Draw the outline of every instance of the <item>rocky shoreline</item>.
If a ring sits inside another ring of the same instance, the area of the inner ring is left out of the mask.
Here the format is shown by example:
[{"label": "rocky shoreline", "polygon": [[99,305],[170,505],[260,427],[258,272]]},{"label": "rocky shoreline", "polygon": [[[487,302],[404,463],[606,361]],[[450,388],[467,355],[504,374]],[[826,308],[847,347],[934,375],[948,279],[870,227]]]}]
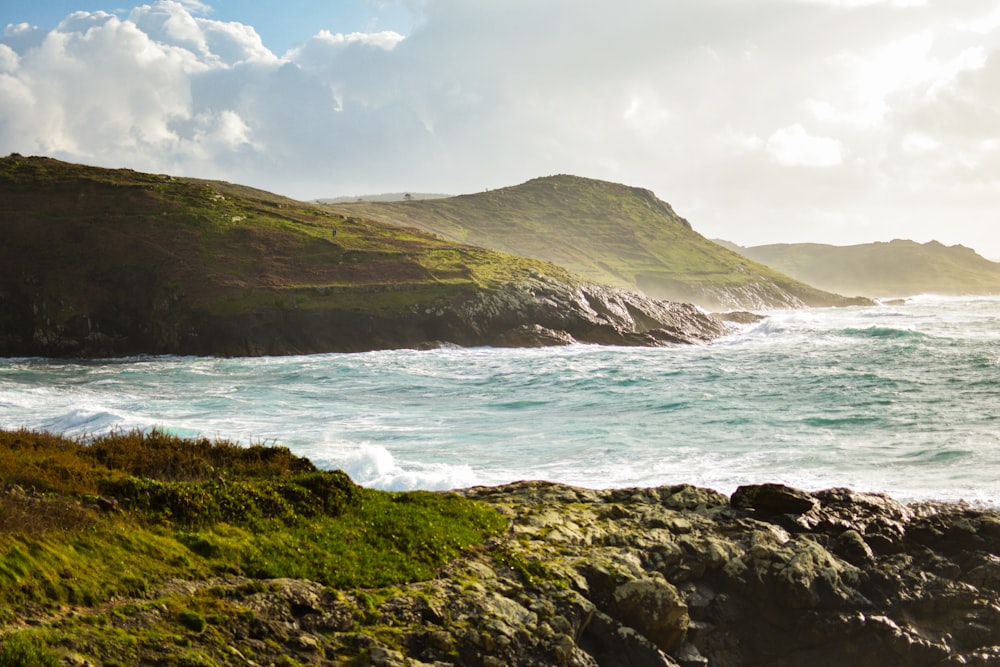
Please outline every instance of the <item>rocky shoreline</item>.
[{"label": "rocky shoreline", "polygon": [[[688,485],[612,490],[591,490],[544,482],[523,482],[504,486],[466,489],[459,493],[489,503],[509,518],[508,532],[445,567],[433,580],[386,589],[344,591],[293,579],[259,581],[233,578],[202,582],[174,582],[152,596],[181,593],[213,596],[240,610],[223,621],[196,628],[183,641],[200,655],[228,656],[203,664],[436,666],[567,665],[585,667],[887,666],[994,665],[1000,663],[1000,513],[959,504],[929,503],[905,505],[883,495],[835,489],[809,493],[779,485],[742,486],[732,497]],[[137,613],[106,616],[125,635],[169,612],[150,602]],[[81,645],[63,664],[96,665],[102,661]]]}]

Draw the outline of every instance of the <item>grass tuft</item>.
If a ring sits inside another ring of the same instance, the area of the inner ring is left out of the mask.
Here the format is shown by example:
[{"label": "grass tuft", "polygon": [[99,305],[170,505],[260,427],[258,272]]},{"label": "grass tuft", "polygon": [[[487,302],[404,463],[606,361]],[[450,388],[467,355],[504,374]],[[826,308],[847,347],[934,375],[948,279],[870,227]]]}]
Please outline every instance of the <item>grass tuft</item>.
[{"label": "grass tuft", "polygon": [[0,667],[55,667],[60,663],[55,654],[50,651],[45,643],[33,633],[27,632],[16,632],[0,639]]},{"label": "grass tuft", "polygon": [[[50,434],[0,430],[0,598],[9,604],[0,611],[0,623],[12,622],[21,612],[76,606],[94,607],[114,598],[148,598],[168,580],[200,580],[222,576],[309,579],[331,587],[347,588],[384,586],[430,578],[448,561],[505,529],[506,521],[487,505],[451,494],[422,492],[390,493],[356,487],[342,471],[322,471],[283,447],[242,447],[226,441],[187,440],[157,432],[116,433],[87,443]],[[194,616],[176,620],[190,631],[199,632]],[[10,651],[28,650],[21,639]]]}]

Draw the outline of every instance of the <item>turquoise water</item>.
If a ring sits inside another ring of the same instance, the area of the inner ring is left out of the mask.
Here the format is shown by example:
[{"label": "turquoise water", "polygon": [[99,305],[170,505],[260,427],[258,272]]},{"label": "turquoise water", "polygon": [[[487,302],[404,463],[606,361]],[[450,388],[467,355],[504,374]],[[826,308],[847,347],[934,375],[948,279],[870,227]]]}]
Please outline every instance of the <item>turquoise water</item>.
[{"label": "turquoise water", "polygon": [[837,486],[888,492],[901,499],[962,499],[997,507],[1000,498],[1000,299],[949,299],[921,297],[901,306],[773,312],[765,321],[708,346],[650,349],[577,346],[537,350],[451,349],[248,359],[144,358],[85,363],[34,359],[0,360],[0,428],[31,427],[82,436],[133,427],[285,445],[323,466],[345,468],[358,483],[381,488],[451,488],[524,479],[547,479],[591,487],[645,486],[688,482],[730,493],[740,484],[773,480],[812,490]]}]

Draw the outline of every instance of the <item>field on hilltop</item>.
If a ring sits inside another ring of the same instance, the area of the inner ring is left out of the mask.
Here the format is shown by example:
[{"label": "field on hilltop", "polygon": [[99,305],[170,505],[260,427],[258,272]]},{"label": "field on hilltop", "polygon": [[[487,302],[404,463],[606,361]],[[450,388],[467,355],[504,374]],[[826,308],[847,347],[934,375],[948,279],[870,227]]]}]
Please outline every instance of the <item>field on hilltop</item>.
[{"label": "field on hilltop", "polygon": [[516,186],[444,199],[397,202],[360,202],[327,207],[343,215],[359,215],[401,226],[420,228],[450,240],[468,243],[555,263],[589,279],[641,291],[654,298],[693,302],[711,309],[840,305],[849,301],[843,297],[818,290],[720,246],[694,231],[691,224],[648,190],[574,176],[562,175],[535,179]]}]

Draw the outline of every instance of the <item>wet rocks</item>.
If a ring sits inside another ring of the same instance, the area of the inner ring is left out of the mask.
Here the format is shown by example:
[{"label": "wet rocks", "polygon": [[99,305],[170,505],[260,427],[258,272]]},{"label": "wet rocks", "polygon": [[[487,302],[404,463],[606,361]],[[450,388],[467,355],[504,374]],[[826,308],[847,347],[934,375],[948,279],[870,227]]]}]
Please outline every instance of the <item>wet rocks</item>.
[{"label": "wet rocks", "polygon": [[[906,506],[886,496],[839,489],[811,492],[773,484],[742,487],[730,499],[714,491],[686,485],[636,489],[591,490],[544,482],[521,482],[504,486],[467,489],[461,493],[492,505],[511,520],[508,533],[445,567],[435,579],[382,590],[337,591],[306,581],[233,579],[208,582],[173,582],[172,592],[194,594],[205,589],[239,610],[231,620],[188,639],[207,654],[223,649],[199,643],[217,641],[260,664],[276,663],[286,655],[301,664],[343,664],[361,660],[389,667],[407,665],[633,667],[781,666],[939,667],[1000,665],[1000,512],[936,502]],[[141,615],[122,619],[130,631],[143,622]]]},{"label": "wet rocks", "polygon": [[[579,637],[579,645],[601,665],[636,664],[733,665],[927,665],[988,664],[1000,644],[1000,553],[998,513],[950,505],[905,506],[885,496],[837,489],[813,493],[774,484],[740,488],[729,502],[714,492],[690,487],[593,491],[540,483],[467,491],[505,509],[525,558],[537,559],[557,579],[594,605],[595,610]],[[577,538],[553,542],[548,535],[571,533]],[[525,593],[543,596],[544,586]]]},{"label": "wet rocks", "polygon": [[731,498],[731,503],[735,508],[756,510],[776,514],[789,514],[800,515],[816,509],[819,505],[818,500],[808,493],[779,484],[759,484],[739,487]]}]

